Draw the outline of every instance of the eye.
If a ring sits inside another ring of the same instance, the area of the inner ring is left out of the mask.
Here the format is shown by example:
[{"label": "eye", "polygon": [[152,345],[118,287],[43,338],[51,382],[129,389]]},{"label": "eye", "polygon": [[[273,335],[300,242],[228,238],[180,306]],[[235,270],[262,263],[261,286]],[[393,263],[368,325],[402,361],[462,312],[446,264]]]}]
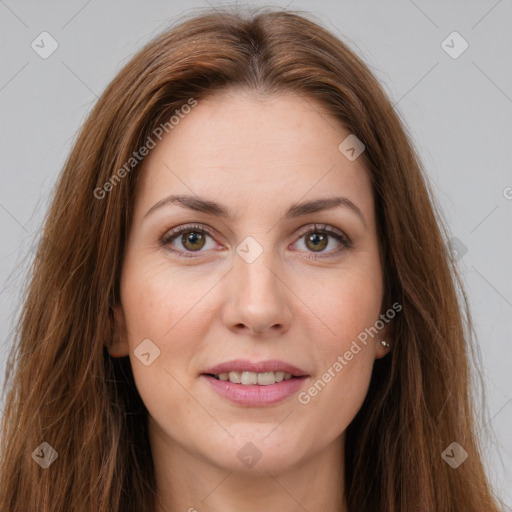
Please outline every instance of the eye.
[{"label": "eye", "polygon": [[[352,245],[351,240],[342,232],[331,226],[325,225],[318,226],[316,224],[312,226],[308,226],[300,231],[299,236],[300,237],[298,242],[304,238],[304,246],[313,253],[307,256],[311,259],[319,259],[338,255],[338,254]],[[329,245],[330,239],[334,238],[338,244],[338,249],[334,249],[330,251],[324,251]],[[316,254],[326,252],[328,253],[319,257]]]},{"label": "eye", "polygon": [[[307,257],[311,259],[318,259],[337,255],[345,249],[351,247],[352,243],[350,239],[342,232],[331,226],[325,225],[320,226],[316,225],[311,226],[307,226],[299,232],[299,241],[303,238],[305,238],[304,244],[307,251],[312,252]],[[210,249],[214,247],[207,247],[206,242],[207,238],[213,239],[214,235],[206,227],[199,225],[183,225],[171,230],[167,232],[161,237],[160,242],[162,246],[167,247],[179,257],[196,257],[189,253],[200,252],[202,248]],[[324,251],[329,245],[329,241],[333,238],[337,241],[341,248],[330,250],[327,255],[316,256]],[[182,248],[176,249],[173,243],[175,241],[182,245]]]},{"label": "eye", "polygon": [[[196,257],[187,255],[186,252],[200,252],[202,248],[206,246],[206,237],[212,238],[212,235],[204,227],[197,225],[183,225],[185,226],[180,226],[164,234],[160,241],[161,246],[167,246],[171,245],[171,251],[176,252],[179,257]],[[171,243],[175,240],[181,244],[184,250],[178,250],[174,249]]]}]

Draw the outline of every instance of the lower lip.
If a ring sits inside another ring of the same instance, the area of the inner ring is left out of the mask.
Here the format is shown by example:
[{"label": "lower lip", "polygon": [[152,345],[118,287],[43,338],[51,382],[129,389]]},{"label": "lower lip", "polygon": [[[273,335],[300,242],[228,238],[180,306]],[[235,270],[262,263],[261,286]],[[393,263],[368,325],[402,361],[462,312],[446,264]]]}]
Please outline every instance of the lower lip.
[{"label": "lower lip", "polygon": [[298,392],[307,377],[303,376],[281,381],[281,382],[269,385],[247,385],[232,383],[228,381],[222,381],[208,375],[201,375],[210,383],[214,390],[222,396],[238,404],[255,407],[275,404],[285,399]]}]

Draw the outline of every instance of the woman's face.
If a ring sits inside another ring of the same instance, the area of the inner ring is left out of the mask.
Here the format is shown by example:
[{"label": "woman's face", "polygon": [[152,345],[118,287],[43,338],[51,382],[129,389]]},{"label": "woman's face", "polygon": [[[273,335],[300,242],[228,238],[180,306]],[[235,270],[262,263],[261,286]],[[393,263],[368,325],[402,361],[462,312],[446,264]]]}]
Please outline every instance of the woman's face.
[{"label": "woman's face", "polygon": [[[337,147],[350,134],[315,101],[289,95],[262,98],[240,93],[220,95],[198,103],[149,153],[144,160],[122,272],[121,305],[116,311],[117,342],[112,352],[129,356],[137,388],[150,414],[150,432],[153,450],[185,454],[225,469],[249,472],[254,465],[260,471],[281,471],[324,453],[337,453],[342,446],[343,433],[360,408],[367,392],[374,360],[386,353],[381,343],[385,328],[374,337],[361,334],[376,324],[382,311],[383,286],[371,184],[361,158],[350,158]],[[344,198],[327,208],[316,208],[314,202]],[[184,196],[182,202],[165,200],[171,196]],[[187,227],[184,233],[169,233],[177,227]]]}]

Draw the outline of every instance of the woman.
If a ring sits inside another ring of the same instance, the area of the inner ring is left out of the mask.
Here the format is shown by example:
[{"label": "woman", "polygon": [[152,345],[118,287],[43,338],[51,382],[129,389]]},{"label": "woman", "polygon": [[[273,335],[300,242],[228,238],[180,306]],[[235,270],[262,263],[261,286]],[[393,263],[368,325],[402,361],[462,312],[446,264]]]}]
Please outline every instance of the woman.
[{"label": "woman", "polygon": [[250,16],[211,10],[186,20],[150,43],[123,68],[98,101],[83,128],[62,173],[47,220],[19,324],[17,341],[7,373],[8,390],[3,422],[0,510],[6,511],[106,511],[253,510],[478,512],[499,510],[484,474],[472,415],[469,370],[471,327],[466,307],[457,303],[458,276],[445,249],[442,225],[410,141],[383,90],[363,62],[332,34],[299,14],[266,10]]}]

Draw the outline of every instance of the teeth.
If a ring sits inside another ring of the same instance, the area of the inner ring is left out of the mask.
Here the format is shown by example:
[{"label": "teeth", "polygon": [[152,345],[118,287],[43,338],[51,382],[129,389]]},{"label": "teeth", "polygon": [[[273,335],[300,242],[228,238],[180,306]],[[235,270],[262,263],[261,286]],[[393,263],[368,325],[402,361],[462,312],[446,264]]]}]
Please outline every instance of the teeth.
[{"label": "teeth", "polygon": [[274,372],[265,372],[263,373],[258,373],[257,376],[257,381],[258,385],[270,385],[275,383],[276,381]]},{"label": "teeth", "polygon": [[284,380],[288,380],[292,378],[291,374],[279,371],[275,372],[265,372],[259,373],[247,371],[239,372],[241,371],[233,371],[231,372],[225,372],[215,376],[220,380],[245,385],[271,385],[275,383],[278,383]]},{"label": "teeth", "polygon": [[228,380],[233,383],[241,383],[241,372],[229,372],[228,375]]},{"label": "teeth", "polygon": [[253,372],[243,371],[242,374],[241,379],[241,383],[245,385],[254,385],[258,383],[258,376],[259,374]]}]

